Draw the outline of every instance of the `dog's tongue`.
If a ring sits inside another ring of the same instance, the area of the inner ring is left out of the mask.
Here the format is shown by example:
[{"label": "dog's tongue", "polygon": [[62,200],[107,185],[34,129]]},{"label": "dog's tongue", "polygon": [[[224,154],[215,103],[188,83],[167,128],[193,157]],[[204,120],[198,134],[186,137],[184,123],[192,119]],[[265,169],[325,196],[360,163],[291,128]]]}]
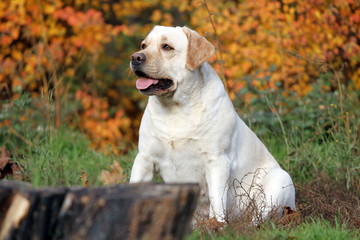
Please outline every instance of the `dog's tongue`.
[{"label": "dog's tongue", "polygon": [[136,81],[136,87],[138,90],[142,90],[146,89],[153,84],[157,84],[159,80],[150,79],[146,78],[141,78]]}]

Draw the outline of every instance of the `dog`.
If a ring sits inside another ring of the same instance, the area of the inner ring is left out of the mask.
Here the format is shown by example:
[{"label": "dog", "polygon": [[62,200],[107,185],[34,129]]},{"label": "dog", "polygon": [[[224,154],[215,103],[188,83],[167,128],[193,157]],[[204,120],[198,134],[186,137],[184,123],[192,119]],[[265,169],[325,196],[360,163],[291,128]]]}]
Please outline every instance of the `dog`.
[{"label": "dog", "polygon": [[[179,183],[192,182],[199,183],[202,189],[207,189],[210,202],[209,213],[209,218],[214,218],[220,222],[224,222],[225,217],[231,212],[234,206],[239,206],[239,211],[244,210],[251,201],[254,201],[261,210],[262,217],[266,218],[274,207],[289,207],[295,211],[295,189],[291,178],[287,172],[282,169],[264,145],[253,132],[238,116],[220,78],[207,61],[215,52],[215,47],[197,32],[186,27],[173,27],[155,26],[141,44],[141,50],[133,54],[130,61],[130,68],[139,78],[136,82],[136,86],[140,93],[149,96],[147,105],[142,118],[139,133],[138,153],[135,159],[131,172],[130,183],[151,182],[155,173],[159,173],[165,183]],[[240,197],[246,195],[250,198],[246,202]]]}]

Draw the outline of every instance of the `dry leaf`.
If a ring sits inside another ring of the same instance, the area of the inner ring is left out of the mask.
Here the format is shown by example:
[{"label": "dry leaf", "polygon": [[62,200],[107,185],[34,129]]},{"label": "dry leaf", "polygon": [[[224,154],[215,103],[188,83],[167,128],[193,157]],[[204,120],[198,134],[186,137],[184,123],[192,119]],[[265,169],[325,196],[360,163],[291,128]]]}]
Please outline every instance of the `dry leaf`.
[{"label": "dry leaf", "polygon": [[101,175],[101,181],[103,185],[107,185],[124,183],[126,181],[126,177],[123,173],[123,169],[121,165],[118,161],[114,160],[113,164],[110,167],[110,171],[104,170],[102,170]]},{"label": "dry leaf", "polygon": [[8,164],[10,159],[11,159],[4,145],[2,148],[0,148],[1,153],[0,158],[0,173]]},{"label": "dry leaf", "polygon": [[84,187],[87,187],[88,185],[87,175],[83,169],[81,169],[81,173],[80,178],[82,181]]},{"label": "dry leaf", "polygon": [[205,222],[205,226],[207,226],[207,228],[211,230],[216,232],[222,229],[225,225],[226,224],[222,222],[218,222],[216,218],[214,217],[210,219],[209,219]]},{"label": "dry leaf", "polygon": [[0,158],[0,179],[4,179],[6,175],[8,175],[13,176],[15,180],[21,180],[23,179],[23,175],[20,166],[12,160],[8,152],[7,151],[5,146],[1,147],[3,148],[0,148],[1,153]]},{"label": "dry leaf", "polygon": [[280,219],[280,223],[286,225],[287,225],[293,222],[293,223],[298,224],[300,222],[301,218],[301,216],[299,212],[298,211],[294,211],[289,207],[284,207],[284,216]]}]

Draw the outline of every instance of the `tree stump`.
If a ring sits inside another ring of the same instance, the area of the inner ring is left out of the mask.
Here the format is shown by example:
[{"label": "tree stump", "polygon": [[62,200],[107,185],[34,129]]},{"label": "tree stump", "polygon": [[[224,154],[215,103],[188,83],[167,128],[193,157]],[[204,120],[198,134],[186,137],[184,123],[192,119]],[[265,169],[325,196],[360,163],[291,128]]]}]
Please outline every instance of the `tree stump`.
[{"label": "tree stump", "polygon": [[75,187],[43,188],[35,189],[25,183],[1,180],[0,185],[0,240],[11,239],[70,239],[74,240],[93,239],[99,240],[104,239],[182,239],[189,225],[198,198],[200,187],[196,184],[142,184],[120,185],[108,187],[91,187],[87,188]]}]

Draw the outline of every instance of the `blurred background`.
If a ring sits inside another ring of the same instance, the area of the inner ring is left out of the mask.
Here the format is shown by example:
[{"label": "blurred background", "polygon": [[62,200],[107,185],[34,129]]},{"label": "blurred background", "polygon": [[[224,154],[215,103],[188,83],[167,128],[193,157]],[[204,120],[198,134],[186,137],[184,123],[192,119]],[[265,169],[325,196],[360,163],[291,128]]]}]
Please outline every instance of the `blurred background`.
[{"label": "blurred background", "polygon": [[[19,168],[19,178],[39,184],[68,184],[79,183],[78,174],[82,168],[87,173],[107,168],[119,156],[130,156],[121,163],[129,168],[135,155],[140,121],[147,99],[135,89],[135,78],[129,68],[129,58],[133,52],[138,51],[140,43],[155,25],[178,26],[188,26],[207,38],[216,48],[216,53],[210,62],[224,82],[239,114],[256,132],[262,139],[268,139],[275,153],[286,168],[290,169],[297,148],[310,140],[320,144],[330,137],[340,140],[333,131],[344,137],[344,145],[355,147],[357,156],[357,139],[360,80],[360,13],[358,1],[312,0],[301,1],[281,0],[181,1],[163,0],[1,0],[0,5],[0,144],[2,150],[4,166]],[[74,180],[52,180],[52,169],[64,178],[69,167],[77,174],[69,173]],[[304,169],[312,164],[299,158]],[[93,172],[93,184],[98,180],[97,172]],[[350,187],[352,174],[348,175],[348,184]],[[302,174],[306,177],[310,175],[312,170]],[[89,145],[94,153],[87,153]],[[337,163],[334,159],[333,174]],[[352,168],[354,174],[360,171]],[[14,171],[6,177],[14,176]],[[125,180],[129,170],[125,170]],[[6,176],[4,168],[2,177]]]}]

